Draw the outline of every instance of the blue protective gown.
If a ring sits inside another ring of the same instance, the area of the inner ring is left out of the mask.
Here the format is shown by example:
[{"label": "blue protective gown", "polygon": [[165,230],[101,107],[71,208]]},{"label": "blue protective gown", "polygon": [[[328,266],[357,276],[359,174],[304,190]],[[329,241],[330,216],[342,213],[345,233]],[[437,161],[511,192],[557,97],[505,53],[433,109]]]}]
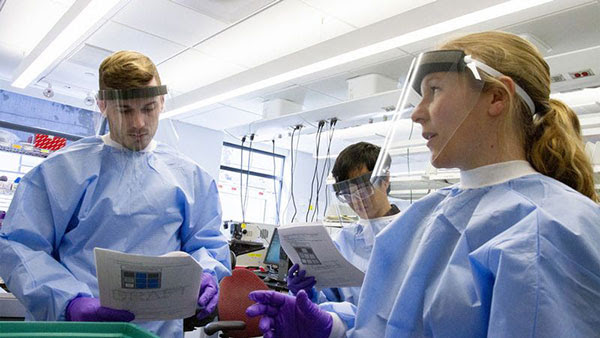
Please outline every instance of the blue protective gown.
[{"label": "blue protective gown", "polygon": [[[144,255],[162,255],[171,251],[185,251],[195,258],[207,272],[211,272],[219,279],[230,273],[229,250],[227,240],[220,232],[221,212],[217,189],[214,180],[196,164],[165,145],[159,144],[151,151],[134,152],[107,145],[99,136],[80,140],[69,147],[52,155],[24,176],[15,194],[0,234],[0,274],[9,288],[28,310],[26,320],[65,321],[65,311],[69,301],[77,296],[99,297],[93,250],[97,247]],[[183,337],[182,319],[164,322],[135,322],[139,325],[164,337]]]},{"label": "blue protective gown", "polygon": [[[375,237],[379,232],[400,214],[396,214],[391,216],[387,216],[369,220],[361,220],[357,223],[345,226],[334,236],[333,241],[342,256],[362,272],[366,271],[369,259],[371,255]],[[341,288],[327,288],[319,292],[317,302],[320,308],[324,310],[337,313],[343,321],[347,321],[346,325],[350,327],[353,326],[353,322],[356,315],[356,306],[358,302],[361,287],[343,287]]]},{"label": "blue protective gown", "polygon": [[[520,337],[597,336],[600,331],[600,207],[591,200],[556,180],[534,172],[469,189],[459,185],[439,190],[416,202],[377,236],[360,297],[355,325],[346,334],[351,337],[409,337],[426,336],[449,337]],[[523,161],[515,161],[505,164],[523,166]],[[484,177],[488,167],[480,168]]]}]

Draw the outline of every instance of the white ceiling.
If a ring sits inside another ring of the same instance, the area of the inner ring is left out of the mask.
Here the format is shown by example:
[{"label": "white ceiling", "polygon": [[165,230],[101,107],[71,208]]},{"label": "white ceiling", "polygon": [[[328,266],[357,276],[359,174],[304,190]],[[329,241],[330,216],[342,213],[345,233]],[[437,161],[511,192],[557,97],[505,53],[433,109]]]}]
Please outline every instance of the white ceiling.
[{"label": "white ceiling", "polygon": [[[409,1],[375,0],[129,0],[121,9],[70,51],[67,56],[46,69],[37,82],[22,90],[10,87],[14,71],[25,57],[44,37],[75,0],[8,0],[0,13],[0,88],[39,97],[47,82],[51,82],[57,94],[53,100],[82,107],[86,95],[97,90],[97,67],[106,56],[115,51],[124,49],[137,50],[151,57],[158,66],[163,82],[171,87],[173,107],[207,98],[359,48],[488,6],[504,2],[500,0],[413,0]],[[363,74],[378,73],[401,82],[415,53],[432,48],[444,38],[460,33],[491,29],[499,29],[534,37],[552,49],[543,51],[554,75],[561,74],[569,80],[553,84],[553,92],[567,91],[600,85],[600,2],[588,0],[556,0],[549,3],[439,36],[416,42],[344,64],[290,80],[175,116],[178,120],[215,129],[228,129],[262,119],[263,101],[285,99],[296,102],[308,110],[339,104],[347,100],[347,79]],[[597,75],[584,79],[570,79],[569,72],[591,68]],[[584,104],[578,109],[582,113],[600,112],[600,105]],[[357,133],[348,133],[347,143],[355,141]],[[308,141],[305,150],[310,150],[312,146]],[[341,138],[340,147],[346,146]]]}]

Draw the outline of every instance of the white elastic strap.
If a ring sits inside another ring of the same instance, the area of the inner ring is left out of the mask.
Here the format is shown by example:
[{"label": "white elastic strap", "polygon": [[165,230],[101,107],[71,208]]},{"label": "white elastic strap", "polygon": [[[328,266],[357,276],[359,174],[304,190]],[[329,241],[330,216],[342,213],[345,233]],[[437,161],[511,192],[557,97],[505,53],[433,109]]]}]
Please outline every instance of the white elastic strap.
[{"label": "white elastic strap", "polygon": [[[466,55],[464,59],[465,64],[471,71],[476,79],[481,80],[480,75],[476,68],[478,68],[495,77],[507,76],[487,65],[486,64],[472,58],[471,55]],[[515,90],[517,94],[524,100],[532,115],[536,114],[535,113],[535,106],[533,101],[527,93],[515,82]]]}]

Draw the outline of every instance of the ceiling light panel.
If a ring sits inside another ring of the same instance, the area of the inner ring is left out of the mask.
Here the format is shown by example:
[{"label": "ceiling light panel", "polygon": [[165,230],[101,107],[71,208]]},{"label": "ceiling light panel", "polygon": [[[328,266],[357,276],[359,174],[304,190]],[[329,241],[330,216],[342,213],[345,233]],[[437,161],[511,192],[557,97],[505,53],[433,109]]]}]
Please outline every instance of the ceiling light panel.
[{"label": "ceiling light panel", "polygon": [[561,101],[570,106],[575,106],[595,104],[597,101],[600,105],[600,88],[587,88],[580,90],[573,91],[564,93],[555,93],[550,95],[550,97]]},{"label": "ceiling light panel", "polygon": [[7,81],[11,79],[14,71],[19,65],[23,57],[22,53],[21,53],[16,49],[9,46],[4,45],[0,43],[0,54],[1,58],[0,67],[0,78]]},{"label": "ceiling light panel", "polygon": [[158,69],[161,76],[162,82],[174,88],[178,91],[185,92],[201,87],[245,70],[245,69],[238,66],[207,55],[194,49],[190,49],[159,65]]},{"label": "ceiling light panel", "polygon": [[144,32],[187,46],[192,46],[202,40],[226,27],[226,23],[212,18],[196,11],[167,0],[132,0],[129,4],[116,15],[113,20]]},{"label": "ceiling light panel", "polygon": [[220,130],[252,122],[261,119],[261,116],[231,107],[222,107],[203,114],[199,114],[180,120],[185,122],[202,126],[211,129]]},{"label": "ceiling light panel", "polygon": [[74,0],[57,2],[53,1],[25,0],[8,1],[0,12],[0,44],[8,45],[19,49],[24,55],[29,54],[34,47],[39,43],[46,34],[65,13],[69,8],[73,4]]},{"label": "ceiling light panel", "polygon": [[74,63],[94,70],[97,76],[97,71],[102,61],[111,54],[112,54],[112,50],[108,50],[87,44],[82,44],[84,45],[67,60]]},{"label": "ceiling light panel", "polygon": [[379,0],[372,0],[368,1],[360,0],[301,0],[306,3],[333,17],[337,18],[356,27],[363,27],[422,6],[435,2],[435,0],[407,0],[401,1]]},{"label": "ceiling light panel", "polygon": [[263,103],[264,99],[262,97],[246,96],[243,96],[221,102],[225,106],[229,106],[241,110],[258,115],[262,115],[263,111]]},{"label": "ceiling light panel", "polygon": [[250,67],[254,67],[283,56],[335,37],[353,30],[353,27],[334,18],[324,15],[319,11],[297,0],[289,0],[281,2],[259,14],[239,24],[211,39],[200,44],[197,48],[207,54],[224,59],[236,64]]},{"label": "ceiling light panel", "polygon": [[190,0],[172,0],[172,1],[192,9],[216,19],[230,24],[250,15],[260,9],[276,0],[229,0],[225,1],[213,0],[206,1]]},{"label": "ceiling light panel", "polygon": [[157,64],[181,51],[185,46],[170,41],[126,26],[115,22],[107,22],[92,36],[87,41],[87,43],[104,49],[112,51],[127,50],[134,50],[146,55]]},{"label": "ceiling light panel", "polygon": [[78,0],[72,5],[28,55],[23,60],[13,74],[13,79],[11,86],[19,88],[24,88],[32,82],[39,78],[46,69],[61,61],[87,38],[95,30],[105,23],[107,17],[114,15],[121,7],[123,0]]},{"label": "ceiling light panel", "polygon": [[335,104],[342,102],[342,100],[315,90],[302,86],[294,86],[271,93],[263,96],[265,100],[271,100],[279,98],[295,102],[303,106],[305,110],[317,109],[318,108]]},{"label": "ceiling light panel", "polygon": [[553,48],[547,55],[555,55],[600,44],[600,25],[598,21],[600,17],[600,3],[594,1],[594,3],[563,11],[534,20],[529,20],[516,26],[510,27],[505,31],[516,33],[531,33]]},{"label": "ceiling light panel", "polygon": [[[85,92],[98,91],[98,75],[97,67],[94,69],[79,65],[69,61],[63,61],[48,74],[41,82],[48,82],[52,83],[59,82],[63,83],[75,90],[79,90]],[[58,89],[59,85],[55,85],[56,89]],[[63,88],[68,90],[70,88]]]}]

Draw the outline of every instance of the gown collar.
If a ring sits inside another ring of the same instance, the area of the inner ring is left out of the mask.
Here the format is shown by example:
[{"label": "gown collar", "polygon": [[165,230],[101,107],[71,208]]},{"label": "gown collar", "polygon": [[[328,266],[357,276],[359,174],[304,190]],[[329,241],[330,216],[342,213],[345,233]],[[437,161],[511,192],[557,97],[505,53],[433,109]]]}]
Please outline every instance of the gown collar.
[{"label": "gown collar", "polygon": [[365,243],[369,247],[373,245],[375,237],[379,232],[395,219],[400,211],[395,205],[391,205],[399,212],[394,213],[390,215],[386,215],[378,218],[365,220],[366,219],[359,219],[358,224],[360,225],[359,232],[357,235],[357,239],[361,237],[364,239]]},{"label": "gown collar", "polygon": [[535,169],[531,166],[529,162],[522,160],[515,160],[488,165],[460,172],[460,180],[459,187],[463,189],[473,189],[498,184],[520,177],[536,173]]},{"label": "gown collar", "polygon": [[[116,149],[127,149],[124,147],[119,143],[110,138],[110,133],[101,136],[102,139],[105,145],[112,147]],[[151,141],[147,146],[147,147],[139,151],[144,152],[151,152],[155,150],[157,144],[155,140],[151,140]]]}]

